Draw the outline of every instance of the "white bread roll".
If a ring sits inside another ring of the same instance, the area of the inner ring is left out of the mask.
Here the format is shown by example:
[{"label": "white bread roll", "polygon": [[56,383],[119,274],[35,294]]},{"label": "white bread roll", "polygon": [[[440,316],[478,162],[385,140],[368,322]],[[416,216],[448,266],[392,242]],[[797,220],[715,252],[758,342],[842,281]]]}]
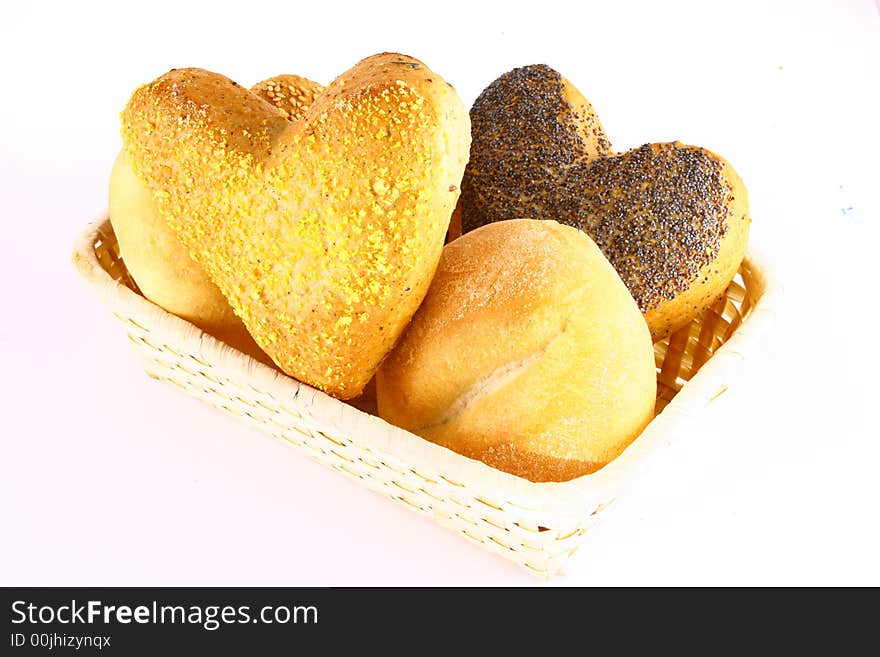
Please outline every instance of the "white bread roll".
[{"label": "white bread roll", "polygon": [[598,470],[621,453],[653,417],[656,392],[656,373],[651,336],[637,305],[610,263],[586,233],[551,220],[520,219],[490,223],[447,244],[427,296],[398,344],[377,373],[378,414],[386,420],[466,456],[533,481],[563,481]]}]

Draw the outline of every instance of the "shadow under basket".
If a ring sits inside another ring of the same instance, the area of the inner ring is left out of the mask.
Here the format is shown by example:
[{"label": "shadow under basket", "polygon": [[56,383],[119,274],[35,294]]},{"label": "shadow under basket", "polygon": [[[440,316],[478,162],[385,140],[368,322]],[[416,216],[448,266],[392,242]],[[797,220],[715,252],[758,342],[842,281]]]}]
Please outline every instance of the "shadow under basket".
[{"label": "shadow under basket", "polygon": [[774,315],[772,298],[777,295],[764,264],[751,249],[723,297],[692,323],[655,346],[658,381],[657,415],[641,434],[618,458],[597,472],[565,482],[535,483],[500,471],[436,445],[287,376],[234,349],[142,297],[123,262],[106,212],[81,232],[72,257],[77,270],[107,306],[142,355],[148,375],[179,388],[296,447],[305,454],[372,489],[429,517],[542,578],[557,575],[616,497],[646,466],[650,451],[686,433],[684,423],[727,389],[740,364]]}]

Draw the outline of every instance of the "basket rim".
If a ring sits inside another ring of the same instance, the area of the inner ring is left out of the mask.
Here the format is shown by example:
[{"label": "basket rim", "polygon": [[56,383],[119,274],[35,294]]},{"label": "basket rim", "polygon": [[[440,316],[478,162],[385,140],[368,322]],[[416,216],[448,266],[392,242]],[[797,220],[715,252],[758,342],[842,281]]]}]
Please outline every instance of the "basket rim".
[{"label": "basket rim", "polygon": [[242,383],[281,399],[293,399],[323,428],[346,435],[358,443],[387,456],[399,466],[418,472],[430,472],[478,496],[483,494],[541,514],[549,513],[557,517],[581,517],[585,509],[610,503],[625,484],[648,466],[650,453],[660,444],[668,443],[677,426],[723,392],[732,373],[747,358],[755,343],[775,319],[783,288],[761,251],[749,243],[742,266],[748,268],[752,281],[753,308],[740,326],[621,454],[598,471],[563,482],[535,482],[498,470],[479,461],[465,457],[347,404],[258,361],[218,340],[187,321],[168,312],[114,279],[98,261],[94,245],[111,228],[108,211],[104,210],[81,230],[75,242],[72,258],[76,270],[118,318],[134,315],[173,334],[175,344],[211,356],[214,365],[242,377]]}]

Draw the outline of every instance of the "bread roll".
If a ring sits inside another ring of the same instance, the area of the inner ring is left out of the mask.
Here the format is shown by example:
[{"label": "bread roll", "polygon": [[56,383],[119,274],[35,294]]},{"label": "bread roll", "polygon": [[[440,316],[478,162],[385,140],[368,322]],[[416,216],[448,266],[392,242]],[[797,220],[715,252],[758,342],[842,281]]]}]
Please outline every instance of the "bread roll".
[{"label": "bread roll", "polygon": [[162,218],[150,193],[133,172],[124,152],[120,152],[113,165],[110,177],[108,206],[110,219],[125,265],[144,297],[168,311],[194,324],[204,331],[241,351],[261,360],[267,360],[225,298],[201,266],[194,261]]},{"label": "bread roll", "polygon": [[159,202],[160,212],[195,259],[203,265],[258,343],[284,372],[343,400],[359,395],[421,302],[438,261],[468,154],[470,130],[467,112],[453,88],[423,63],[401,54],[385,53],[367,58],[332,83],[306,111],[301,121],[289,122],[281,112],[221,75],[198,69],[177,69],[136,90],[122,114],[124,144],[135,170]]},{"label": "bread roll", "polygon": [[464,178],[461,202],[463,232],[510,217],[551,218],[578,228],[590,235],[615,267],[639,305],[656,342],[691,321],[723,293],[736,272],[746,249],[749,223],[747,195],[742,181],[728,161],[705,149],[676,142],[649,144],[615,155],[593,109],[571,83],[546,65],[517,68],[499,77],[482,92],[471,109],[473,136],[470,159]]},{"label": "bread roll", "polygon": [[591,189],[613,190],[614,198],[602,193],[588,193],[574,219],[576,225],[591,234],[627,284],[645,317],[655,342],[689,323],[722,296],[741,264],[747,244],[750,222],[746,189],[740,177],[726,160],[706,149],[673,142],[648,144],[619,155],[598,159],[590,168],[586,180]]},{"label": "bread roll", "polygon": [[447,244],[428,294],[403,337],[379,369],[376,379],[379,416],[390,422],[466,456],[533,481],[563,481],[598,470],[620,454],[653,417],[656,392],[656,372],[653,349],[646,323],[619,276],[589,237],[575,229],[550,220],[521,219],[495,222],[470,232]]}]

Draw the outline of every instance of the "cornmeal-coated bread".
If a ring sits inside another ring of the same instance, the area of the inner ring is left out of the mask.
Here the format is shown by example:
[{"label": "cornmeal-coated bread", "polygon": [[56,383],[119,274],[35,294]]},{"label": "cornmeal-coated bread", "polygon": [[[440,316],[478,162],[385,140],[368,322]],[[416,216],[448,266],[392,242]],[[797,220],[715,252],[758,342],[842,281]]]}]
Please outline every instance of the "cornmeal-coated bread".
[{"label": "cornmeal-coated bread", "polygon": [[454,89],[421,61],[400,54],[384,53],[364,59],[325,89],[297,121],[222,75],[198,69],[177,69],[136,90],[122,114],[123,143],[134,169],[156,198],[161,212],[194,259],[203,265],[260,346],[284,372],[343,400],[359,395],[423,299],[435,269],[458,194],[471,138],[468,114]]},{"label": "cornmeal-coated bread", "polygon": [[482,92],[471,109],[473,137],[470,160],[462,183],[461,212],[464,233],[486,223],[517,217],[553,219],[581,229],[592,237],[617,270],[637,302],[656,341],[688,323],[721,296],[740,265],[746,247],[749,223],[747,194],[741,179],[727,161],[706,149],[676,142],[648,144],[621,154],[614,154],[594,110],[572,84],[548,66],[536,65],[515,69],[499,77]]},{"label": "cornmeal-coated bread", "polygon": [[[134,173],[123,151],[118,156],[111,170],[108,196],[110,220],[127,268],[145,297],[172,313],[195,324],[208,333],[261,360],[268,361],[233,310],[220,290],[211,280],[206,271],[192,258],[162,217],[148,188]],[[252,87],[253,92],[286,112],[289,120],[297,120],[323,87],[319,84],[296,75],[280,75],[265,80]]]},{"label": "cornmeal-coated bread", "polygon": [[532,481],[562,481],[596,471],[621,453],[653,417],[656,392],[656,373],[653,349],[648,329],[631,295],[603,254],[585,233],[550,220],[521,219],[496,222],[467,233],[446,245],[430,290],[403,337],[376,374],[378,411],[385,420],[462,454]]}]

